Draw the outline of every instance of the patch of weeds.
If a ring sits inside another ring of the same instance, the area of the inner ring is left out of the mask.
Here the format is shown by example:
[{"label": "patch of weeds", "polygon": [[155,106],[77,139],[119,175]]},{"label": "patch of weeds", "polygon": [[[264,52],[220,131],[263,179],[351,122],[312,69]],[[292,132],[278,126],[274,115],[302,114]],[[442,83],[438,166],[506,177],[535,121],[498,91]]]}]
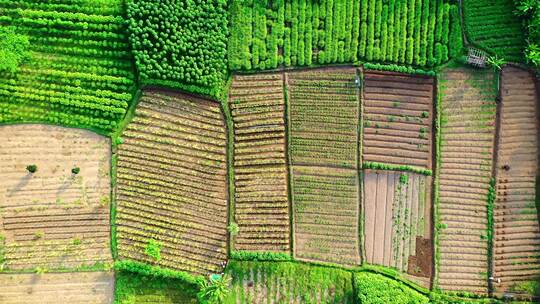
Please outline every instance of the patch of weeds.
[{"label": "patch of weeds", "polygon": [[227,228],[227,229],[231,235],[232,236],[236,236],[239,232],[239,227],[235,222],[231,222],[231,223]]},{"label": "patch of weeds", "polygon": [[99,203],[101,207],[107,207],[110,203],[110,197],[107,195],[100,197]]},{"label": "patch of weeds", "polygon": [[45,233],[42,231],[39,231],[35,232],[34,236],[36,240],[41,239],[44,237]]},{"label": "patch of weeds", "polygon": [[426,133],[427,131],[426,127],[421,127],[419,131],[419,138],[423,139],[427,138]]},{"label": "patch of weeds", "polygon": [[393,106],[394,108],[398,108],[400,106],[400,102],[396,101],[394,103],[393,101]]},{"label": "patch of weeds", "polygon": [[399,179],[399,183],[403,185],[408,183],[409,177],[407,174],[400,174]]},{"label": "patch of weeds", "polygon": [[26,168],[26,169],[29,173],[33,173],[37,172],[38,168],[37,165],[33,164],[29,165]]},{"label": "patch of weeds", "polygon": [[72,244],[75,245],[80,245],[82,242],[83,241],[79,238],[75,238],[72,240]]},{"label": "patch of weeds", "polygon": [[71,172],[76,175],[80,173],[80,169],[79,167],[75,167],[73,168],[72,168]]},{"label": "patch of weeds", "polygon": [[145,248],[145,254],[150,257],[157,262],[161,260],[161,249],[162,245],[161,242],[156,241],[152,239],[150,239],[147,244]]},{"label": "patch of weeds", "polygon": [[428,118],[429,117],[429,113],[427,111],[423,111],[421,115],[422,118]]}]

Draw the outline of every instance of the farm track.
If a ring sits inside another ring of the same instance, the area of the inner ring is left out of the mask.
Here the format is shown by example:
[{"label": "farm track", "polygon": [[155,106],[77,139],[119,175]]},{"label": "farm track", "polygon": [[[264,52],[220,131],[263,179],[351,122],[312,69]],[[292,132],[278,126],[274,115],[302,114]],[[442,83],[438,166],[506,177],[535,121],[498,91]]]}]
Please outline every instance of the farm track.
[{"label": "farm track", "polygon": [[363,103],[363,120],[364,126],[362,158],[363,162],[374,162],[398,165],[406,165],[431,169],[432,139],[432,117],[434,80],[430,77],[413,76],[391,72],[365,71],[364,76]]},{"label": "farm track", "polygon": [[302,260],[330,262],[349,265],[360,264],[358,228],[359,209],[358,150],[358,130],[360,106],[358,89],[355,84],[357,70],[352,68],[333,68],[286,73],[290,112],[289,121],[289,150],[291,163],[295,257]]},{"label": "farm track", "polygon": [[234,160],[235,182],[235,219],[239,227],[239,233],[235,239],[235,249],[240,250],[290,252],[290,230],[285,127],[285,108],[283,74],[262,74],[241,76],[235,74],[229,96],[229,100],[234,128]]},{"label": "farm track", "polygon": [[[0,202],[0,234],[5,237],[4,252],[5,270],[26,270],[41,267],[46,269],[73,268],[111,262],[109,210],[110,196],[110,143],[108,139],[87,131],[42,125],[15,125],[0,127],[0,142],[6,143],[0,149]],[[36,164],[39,169],[33,174],[28,173],[25,168],[28,164]],[[80,174],[74,175],[70,170],[75,167],[80,167]]]},{"label": "farm track", "polygon": [[159,266],[200,274],[220,271],[220,262],[225,262],[227,233],[226,136],[224,120],[218,103],[159,90],[146,90],[143,95],[135,116],[122,135],[125,141],[119,148],[117,170],[117,236],[120,259],[131,259],[149,263],[156,263],[144,252],[149,239],[160,241],[162,259],[157,262]]},{"label": "farm track", "polygon": [[[431,274],[431,263],[418,263],[431,259],[432,242],[431,233],[431,179],[423,175],[408,173],[401,173],[393,171],[379,171],[365,170],[364,175],[363,200],[363,211],[365,220],[364,229],[365,253],[366,261],[371,264],[376,264],[394,268],[402,272],[412,274],[411,279],[428,287]],[[417,238],[427,239],[430,245],[426,248],[418,248],[422,245],[417,243]]]},{"label": "farm track", "polygon": [[440,222],[443,226],[439,233],[440,245],[439,286],[442,290],[478,292],[476,293],[487,294],[488,249],[487,244],[487,197],[492,168],[492,157],[494,141],[496,108],[495,103],[495,90],[492,72],[483,72],[464,69],[451,69],[444,72],[440,81],[440,91],[442,95],[441,132],[441,166],[439,174],[439,204]]},{"label": "farm track", "polygon": [[109,304],[113,302],[114,294],[114,278],[112,273],[100,272],[78,272],[76,273],[49,273],[37,275],[38,274],[0,274],[0,303],[5,304],[26,304],[30,303],[51,304],[63,303],[78,304],[85,304],[89,303],[102,304]]},{"label": "farm track", "polygon": [[517,289],[517,285],[536,280],[540,270],[540,228],[535,199],[537,194],[535,188],[539,166],[538,131],[538,102],[533,74],[515,67],[505,67],[502,72],[501,82],[502,92],[501,120],[500,124],[499,149],[496,170],[496,198],[494,212],[495,227],[494,232],[494,277],[501,280],[500,284],[494,284],[495,292],[499,294]]}]

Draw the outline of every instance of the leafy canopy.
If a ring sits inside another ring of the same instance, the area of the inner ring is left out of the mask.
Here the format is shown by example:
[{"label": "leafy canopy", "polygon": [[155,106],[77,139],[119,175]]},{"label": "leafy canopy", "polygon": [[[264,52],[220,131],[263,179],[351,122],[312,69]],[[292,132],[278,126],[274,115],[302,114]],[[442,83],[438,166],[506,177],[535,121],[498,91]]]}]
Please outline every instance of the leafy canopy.
[{"label": "leafy canopy", "polygon": [[28,37],[23,35],[17,34],[13,28],[11,27],[0,26],[0,71],[6,71],[12,73],[16,72],[21,62],[28,57],[28,52],[29,42]]}]

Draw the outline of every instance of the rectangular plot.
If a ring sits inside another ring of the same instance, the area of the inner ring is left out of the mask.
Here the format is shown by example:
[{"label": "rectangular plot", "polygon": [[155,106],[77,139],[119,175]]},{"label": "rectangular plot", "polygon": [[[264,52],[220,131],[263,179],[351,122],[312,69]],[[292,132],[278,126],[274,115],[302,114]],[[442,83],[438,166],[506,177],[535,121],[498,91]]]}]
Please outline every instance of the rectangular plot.
[{"label": "rectangular plot", "polygon": [[[239,250],[268,251],[277,251],[288,252],[290,248],[290,231],[285,136],[285,117],[284,82],[282,73],[270,73],[266,74],[234,76],[229,96],[229,102],[232,109],[232,116],[235,133],[234,160],[237,213],[234,218],[239,227],[239,232],[235,239],[235,249]],[[262,213],[266,214],[264,219],[257,215]],[[273,92],[273,96],[268,96],[269,89]],[[240,216],[238,208],[243,209]],[[257,242],[252,241],[257,238]]]},{"label": "rectangular plot", "polygon": [[357,170],[331,168],[311,166],[293,166],[292,170],[293,204],[295,235],[295,257],[299,259],[329,262],[351,265],[360,264],[358,229],[359,208],[358,175]]},{"label": "rectangular plot", "polygon": [[[141,129],[138,124],[128,124],[125,132],[132,136],[118,147],[117,208],[118,253],[120,259],[132,259],[149,263],[155,263],[159,266],[199,274],[219,272],[226,257],[227,221],[226,142],[226,134],[225,123],[218,103],[167,91],[157,90],[146,90],[135,113],[134,121],[139,121],[142,116],[152,125],[167,127]],[[144,252],[150,241],[157,241],[162,248],[160,261],[156,261]],[[203,130],[212,130],[212,140],[208,141],[208,134]]]},{"label": "rectangular plot", "polygon": [[[329,68],[287,73],[287,82],[290,112],[289,117],[290,128],[289,133],[291,140],[290,147],[291,161],[293,165],[336,166],[348,168],[357,168],[358,150],[359,94],[357,83],[357,71],[353,68]],[[339,152],[334,150],[339,147]]]},{"label": "rectangular plot", "polygon": [[520,290],[519,286],[536,281],[540,267],[540,226],[535,205],[536,187],[536,181],[538,169],[538,124],[537,112],[538,100],[534,83],[534,77],[530,72],[514,67],[504,67],[501,80],[502,90],[501,116],[498,152],[496,170],[496,197],[494,213],[494,277],[501,280],[495,284],[495,292],[500,293],[514,291],[525,294],[527,290]]},{"label": "rectangular plot", "polygon": [[[366,170],[364,175],[363,206],[363,211],[365,215],[364,233],[365,249],[365,255],[368,263],[381,265],[398,269],[402,272],[418,277],[431,277],[432,269],[431,258],[432,254],[431,221],[431,207],[430,200],[431,178],[423,175],[403,172]],[[422,283],[426,280],[415,280]]]},{"label": "rectangular plot", "polygon": [[[487,229],[487,192],[491,176],[492,156],[495,129],[493,128],[496,114],[493,72],[473,70],[462,68],[448,70],[441,76],[439,90],[443,95],[441,102],[441,166],[439,175],[440,223],[447,226],[440,231],[440,254],[439,284],[442,289],[456,291],[474,291],[480,293],[487,293],[487,273],[488,269],[486,233]],[[454,264],[456,260],[474,260],[479,262],[474,264],[464,263],[455,267],[447,267],[443,265]],[[458,148],[473,146],[481,148],[482,152],[465,153]],[[481,119],[468,119],[463,117],[473,116],[484,113]],[[473,179],[478,181],[464,186],[462,181]]]},{"label": "rectangular plot", "polygon": [[[363,103],[363,114],[364,132],[362,158],[364,162],[390,163],[396,165],[406,165],[431,169],[433,104],[433,78],[391,72],[371,71],[365,71],[364,76]],[[398,147],[393,143],[399,142]]]}]

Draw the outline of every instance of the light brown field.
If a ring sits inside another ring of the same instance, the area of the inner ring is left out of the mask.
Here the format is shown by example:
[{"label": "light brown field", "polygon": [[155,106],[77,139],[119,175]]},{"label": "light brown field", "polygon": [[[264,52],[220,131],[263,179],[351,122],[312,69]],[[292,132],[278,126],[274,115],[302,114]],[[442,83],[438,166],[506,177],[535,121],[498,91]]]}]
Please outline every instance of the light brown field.
[{"label": "light brown field", "polygon": [[114,294],[114,277],[112,273],[102,272],[79,272],[75,273],[48,273],[39,275],[35,274],[0,274],[0,303],[5,304],[58,304],[62,303],[71,304],[108,304],[113,302]]},{"label": "light brown field", "polygon": [[[495,225],[494,236],[494,276],[499,283],[494,284],[496,292],[501,293],[513,290],[520,291],[519,286],[528,281],[540,280],[540,230],[538,212],[535,203],[536,192],[535,185],[539,167],[538,130],[538,102],[534,79],[532,73],[513,67],[505,67],[502,72],[501,82],[502,88],[502,97],[500,131],[496,172],[496,187],[497,193],[494,214]],[[509,166],[507,171],[503,166]]]},{"label": "light brown field", "polygon": [[363,118],[364,130],[362,147],[363,151],[362,162],[375,162],[398,165],[406,165],[431,169],[432,149],[432,135],[434,79],[430,77],[413,76],[399,73],[375,71],[365,71],[364,76],[363,101]]},{"label": "light brown field", "polygon": [[287,171],[285,123],[285,107],[283,74],[257,74],[259,75],[234,76],[229,95],[229,100],[234,126],[234,161],[235,183],[235,220],[239,227],[239,233],[235,239],[235,249],[239,250],[288,252],[290,248],[290,228]]},{"label": "light brown field", "polygon": [[[109,210],[110,198],[110,140],[88,131],[44,125],[31,124],[6,126],[0,127],[0,214],[0,234],[5,240],[5,261],[1,268],[8,270],[26,270],[38,267],[46,269],[73,268],[111,262]],[[38,168],[37,173],[31,174],[26,170],[26,165],[35,164]],[[75,175],[70,171],[75,167],[80,167],[80,173]]]},{"label": "light brown field", "polygon": [[[136,110],[135,116],[122,135],[124,142],[118,148],[117,182],[117,234],[119,258],[135,260],[174,269],[203,275],[222,270],[222,263],[227,259],[227,229],[226,132],[224,120],[219,103],[161,90],[145,90]],[[145,249],[151,239],[161,243],[161,260],[156,261],[146,254]]]},{"label": "light brown field", "polygon": [[487,293],[488,250],[487,246],[487,204],[488,190],[491,177],[496,114],[495,95],[495,88],[492,71],[483,71],[464,69],[452,69],[444,72],[440,80],[440,91],[442,95],[441,160],[439,198],[440,223],[444,226],[440,232],[440,256],[439,285],[443,290],[464,291]]},{"label": "light brown field", "polygon": [[363,200],[363,210],[365,221],[364,228],[365,256],[368,263],[381,265],[398,269],[402,272],[417,276],[413,279],[428,288],[432,271],[432,263],[431,210],[431,177],[407,172],[365,170],[364,175]]}]

